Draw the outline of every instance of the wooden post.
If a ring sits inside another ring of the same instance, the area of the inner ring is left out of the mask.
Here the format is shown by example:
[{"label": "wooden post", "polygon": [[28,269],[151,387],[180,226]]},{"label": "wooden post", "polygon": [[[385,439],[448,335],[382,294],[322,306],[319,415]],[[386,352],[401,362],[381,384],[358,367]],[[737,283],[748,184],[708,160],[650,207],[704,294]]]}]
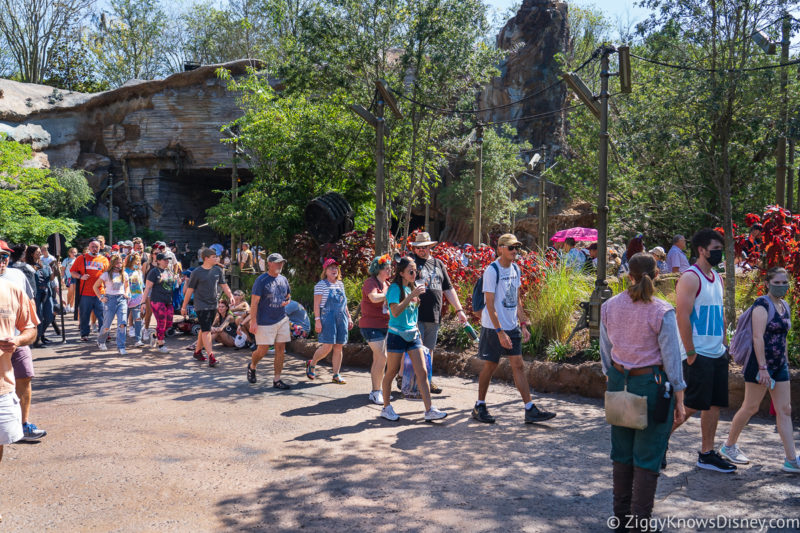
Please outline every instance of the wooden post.
[{"label": "wooden post", "polygon": [[[786,206],[786,165],[788,110],[788,74],[786,66],[780,69],[780,87],[781,93],[780,108],[779,131],[776,166],[776,203],[781,206]],[[782,66],[789,61],[790,36],[791,28],[791,20],[788,13],[784,13],[782,28],[781,55],[780,62]]]},{"label": "wooden post", "polygon": [[[234,231],[231,234],[231,286],[233,290],[239,289],[239,275],[238,254],[236,248],[236,235]],[[232,205],[238,197],[238,141],[234,140],[233,144],[234,148],[234,152],[232,161],[231,190],[231,195]]]},{"label": "wooden post", "polygon": [[385,152],[384,136],[385,132],[385,120],[384,116],[385,102],[381,94],[378,93],[376,112],[376,167],[375,212],[375,255],[381,255],[387,252],[389,247],[388,226],[388,219],[386,209],[385,180],[384,166]]}]

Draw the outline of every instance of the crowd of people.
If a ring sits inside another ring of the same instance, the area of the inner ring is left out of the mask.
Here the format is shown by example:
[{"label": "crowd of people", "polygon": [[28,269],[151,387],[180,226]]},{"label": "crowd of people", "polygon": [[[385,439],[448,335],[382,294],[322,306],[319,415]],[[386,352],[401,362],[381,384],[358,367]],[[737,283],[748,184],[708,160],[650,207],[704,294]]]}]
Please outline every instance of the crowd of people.
[{"label": "crowd of people", "polygon": [[[701,439],[696,465],[702,469],[728,473],[751,461],[736,442],[751,416],[756,413],[766,391],[770,392],[785,453],[780,469],[800,474],[793,438],[786,338],[790,327],[790,310],[784,299],[790,281],[784,268],[771,269],[767,275],[768,294],[757,299],[752,308],[752,352],[744,365],[745,399],[719,452],[715,445],[720,409],[728,406],[728,343],[721,276],[715,270],[722,260],[723,237],[712,229],[702,229],[690,240],[697,259],[691,266],[686,256],[686,238],[676,234],[668,254],[660,246],[646,252],[641,234],[632,239],[619,261],[631,284],[601,307],[600,350],[603,371],[607,378],[607,412],[619,392],[639,397],[638,412],[611,425],[614,512],[619,518],[632,516],[645,523],[652,511],[659,472],[666,467],[669,436],[691,416],[700,411]],[[104,352],[115,321],[115,348],[124,356],[128,342],[165,353],[176,313],[196,329],[197,341],[189,347],[195,359],[217,367],[214,345],[252,350],[245,370],[247,382],[257,383],[258,365],[265,356],[273,354],[272,387],[283,391],[292,387],[282,379],[286,345],[294,338],[307,336],[312,328],[306,309],[292,298],[291,284],[283,272],[286,261],[280,253],[253,253],[245,242],[236,255],[242,268],[257,274],[248,302],[245,293],[228,287],[223,249],[201,246],[195,266],[192,254],[159,241],[146,248],[140,238],[108,247],[100,236],[88,242],[82,254],[72,247],[59,265],[46,247],[0,244],[0,372],[0,444],[42,439],[47,433],[29,421],[33,364],[31,348],[51,342],[46,335],[58,313],[75,313],[81,342],[94,342]],[[468,319],[444,264],[430,253],[437,242],[421,231],[410,244],[411,254],[375,256],[362,286],[358,326],[373,355],[368,401],[381,406],[380,417],[393,422],[399,419],[391,403],[392,386],[406,357],[411,363],[427,421],[443,420],[448,413],[434,406],[432,396],[443,391],[431,378],[430,367],[446,302],[464,326]],[[484,302],[472,302],[482,321],[477,356],[483,361],[471,417],[481,423],[495,423],[486,401],[492,376],[502,357],[507,357],[523,406],[523,423],[542,423],[557,415],[534,404],[522,360],[522,344],[530,340],[529,321],[519,296],[522,274],[516,260],[522,244],[513,234],[504,234],[497,241],[495,260],[486,268],[479,283]],[[343,385],[342,352],[355,323],[350,313],[340,265],[332,256],[322,262],[319,282],[314,287],[312,314],[319,347],[304,367],[307,380],[319,379],[318,363],[333,352],[331,382]],[[582,269],[596,257],[597,247],[589,246],[584,253],[569,237],[563,244],[560,259],[570,268]],[[676,289],[676,307],[655,297],[654,279],[664,272],[681,274]],[[64,278],[65,304],[55,302]]]}]

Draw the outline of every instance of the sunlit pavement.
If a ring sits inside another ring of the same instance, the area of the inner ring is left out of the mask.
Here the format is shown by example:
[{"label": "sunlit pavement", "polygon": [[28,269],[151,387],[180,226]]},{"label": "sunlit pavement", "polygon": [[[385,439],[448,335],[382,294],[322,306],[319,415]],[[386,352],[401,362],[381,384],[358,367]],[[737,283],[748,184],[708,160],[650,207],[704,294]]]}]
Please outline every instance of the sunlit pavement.
[{"label": "sunlit pavement", "polygon": [[[272,361],[269,355],[258,367],[259,383],[250,386],[244,375],[249,353],[222,349],[218,368],[210,368],[192,359],[187,336],[169,338],[170,354],[131,348],[124,358],[115,351],[97,352],[95,343],[77,344],[76,323],[67,321],[68,343],[34,351],[36,372],[31,420],[49,433],[40,443],[8,445],[0,467],[4,481],[0,510],[2,531],[217,531],[222,530],[401,531],[605,531],[611,505],[610,431],[604,421],[601,402],[573,396],[534,395],[538,405],[559,414],[547,424],[525,426],[520,398],[507,384],[493,383],[488,406],[498,422],[490,426],[471,421],[470,410],[476,396],[476,382],[460,378],[436,377],[444,391],[434,403],[450,414],[442,423],[424,423],[422,402],[397,399],[393,405],[402,418],[394,423],[378,418],[380,407],[368,404],[369,374],[365,369],[342,369],[347,385],[330,384],[331,368],[319,365],[315,382],[306,380],[301,359],[289,356],[283,378],[294,389],[287,392],[271,389]],[[771,420],[756,419],[744,432],[739,444],[754,462],[731,475],[701,471],[694,467],[699,440],[699,419],[688,422],[672,439],[668,470],[660,478],[654,516],[665,519],[795,518],[800,504],[800,477],[779,472],[783,451]],[[719,441],[729,429],[729,416],[720,424]]]}]

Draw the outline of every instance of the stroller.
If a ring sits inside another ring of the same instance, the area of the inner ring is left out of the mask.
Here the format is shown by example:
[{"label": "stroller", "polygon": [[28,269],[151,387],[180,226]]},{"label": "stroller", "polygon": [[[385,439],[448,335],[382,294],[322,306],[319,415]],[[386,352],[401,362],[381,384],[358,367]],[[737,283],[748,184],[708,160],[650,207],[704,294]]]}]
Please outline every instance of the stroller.
[{"label": "stroller", "polygon": [[182,321],[175,324],[166,331],[166,335],[171,337],[177,335],[178,333],[189,334],[196,336],[200,333],[201,329],[197,315],[192,305],[187,307],[188,315]]}]

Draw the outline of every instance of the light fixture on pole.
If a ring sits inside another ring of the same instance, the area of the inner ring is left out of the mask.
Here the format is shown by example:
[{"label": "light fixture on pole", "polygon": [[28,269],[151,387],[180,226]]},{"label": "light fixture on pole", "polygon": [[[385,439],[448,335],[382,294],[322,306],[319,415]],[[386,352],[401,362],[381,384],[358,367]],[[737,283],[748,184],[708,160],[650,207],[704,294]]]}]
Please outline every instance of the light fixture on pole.
[{"label": "light fixture on pole", "polygon": [[775,55],[777,52],[777,43],[771,40],[767,34],[763,31],[759,30],[752,34],[752,39],[762,50],[765,54],[770,55]]},{"label": "light fixture on pole", "polygon": [[600,119],[600,110],[597,104],[595,96],[586,84],[574,73],[564,73],[562,77],[567,84],[584,104],[588,107],[590,111],[594,114],[596,118]]}]

